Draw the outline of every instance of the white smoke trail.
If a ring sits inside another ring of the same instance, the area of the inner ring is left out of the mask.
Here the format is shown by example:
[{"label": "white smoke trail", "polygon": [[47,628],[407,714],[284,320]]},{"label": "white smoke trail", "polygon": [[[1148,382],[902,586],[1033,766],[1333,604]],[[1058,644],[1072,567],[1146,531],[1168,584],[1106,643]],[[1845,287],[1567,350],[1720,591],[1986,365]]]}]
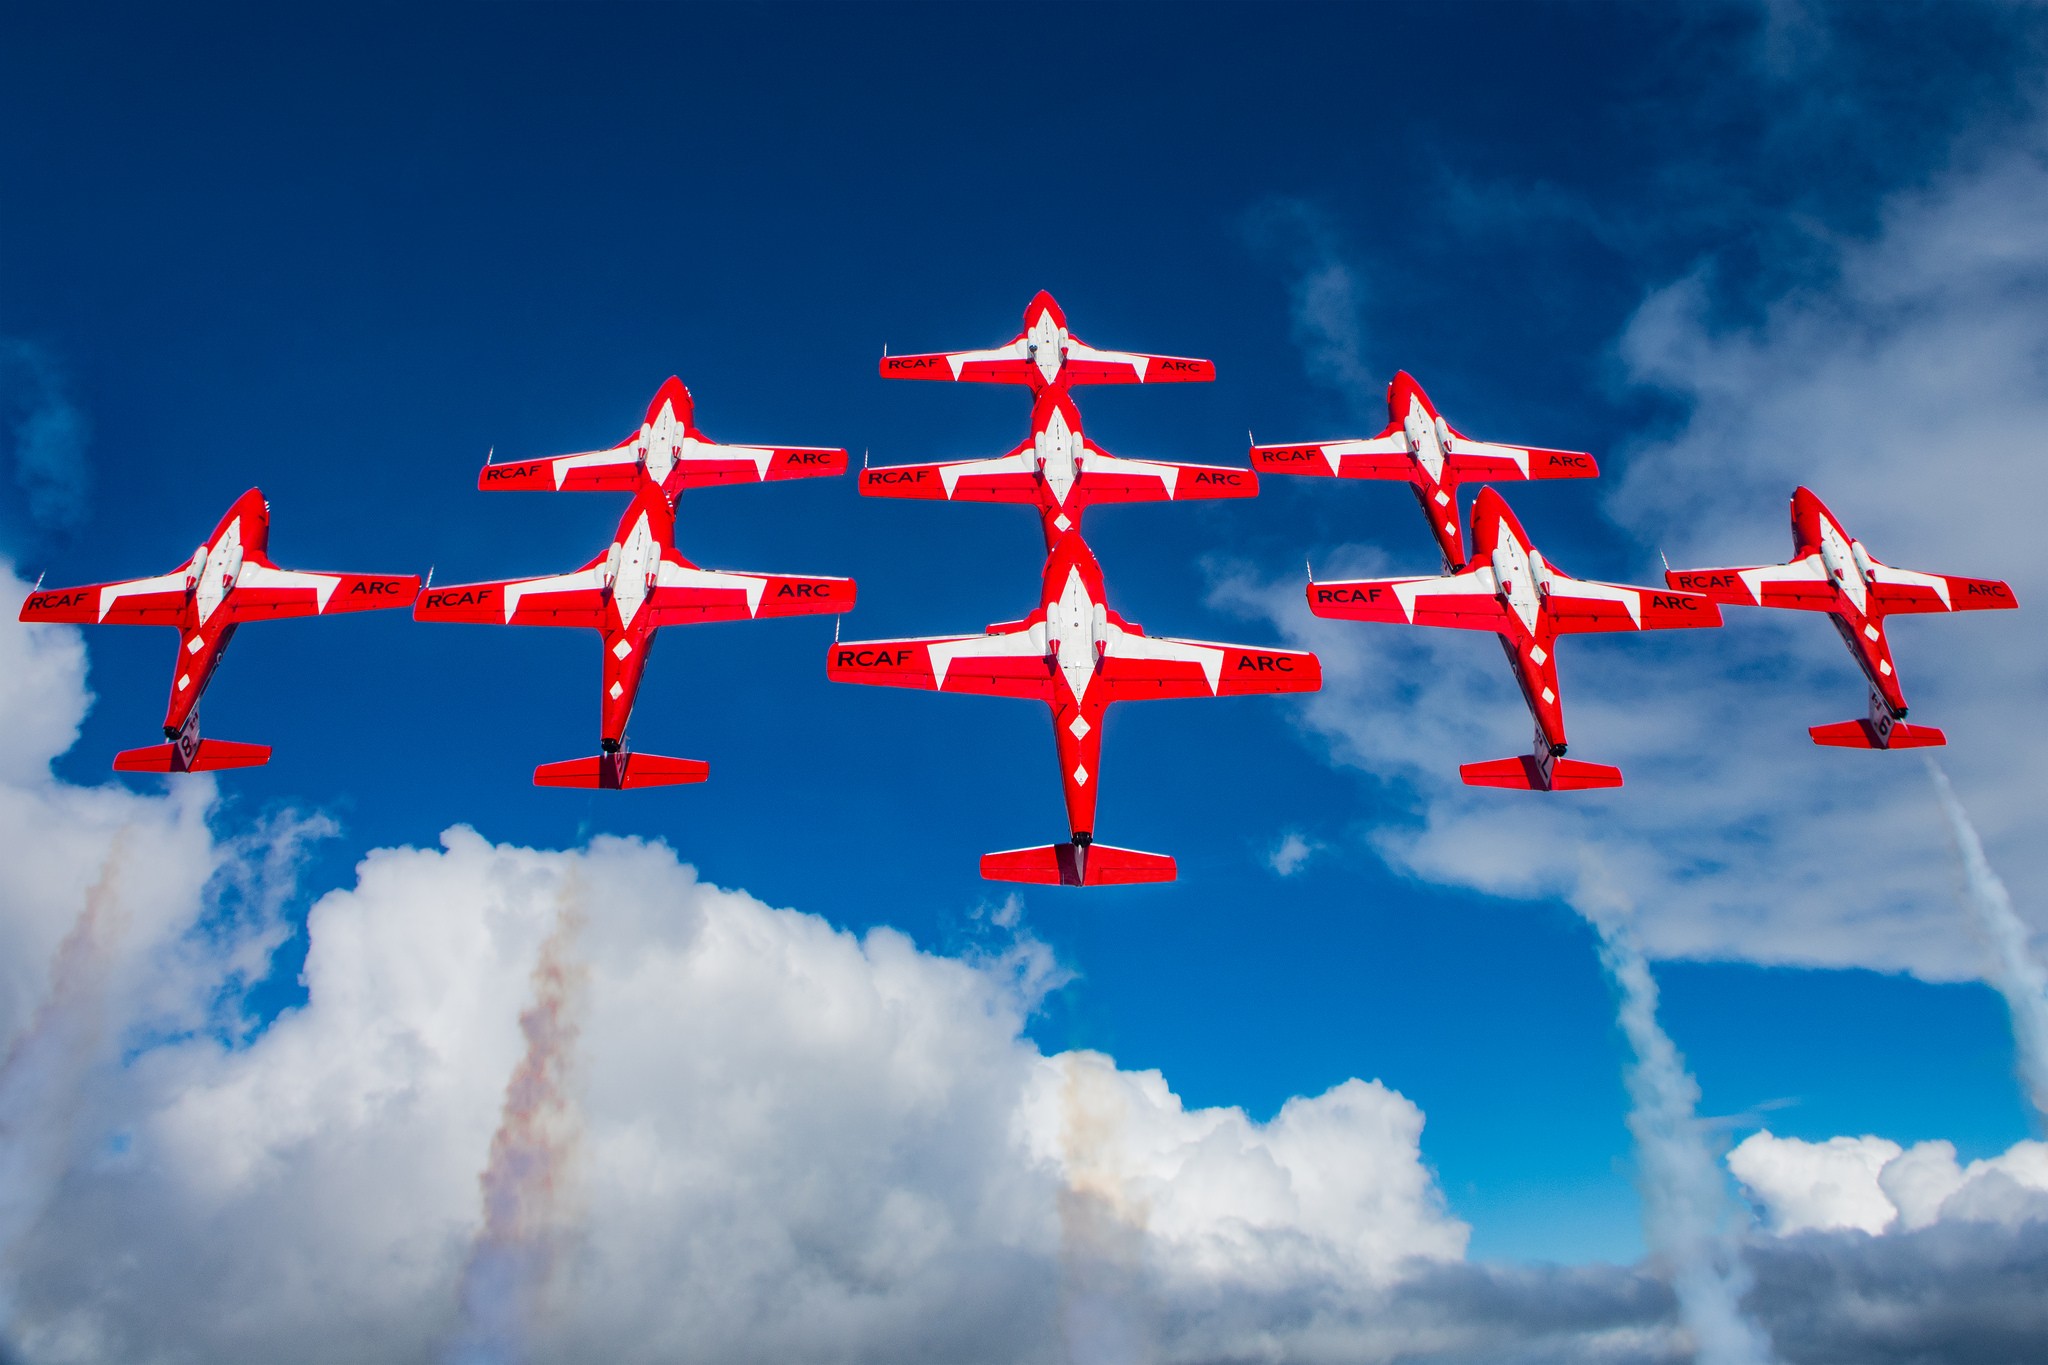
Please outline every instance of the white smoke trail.
[{"label": "white smoke trail", "polygon": [[1128,1106],[1109,1059],[1093,1052],[1070,1052],[1062,1055],[1061,1145],[1065,1182],[1059,1192],[1061,1331],[1069,1365],[1141,1365],[1155,1357],[1148,1303],[1142,1282],[1144,1246],[1150,1211],[1144,1201],[1131,1199],[1118,1140],[1128,1121]]},{"label": "white smoke trail", "polygon": [[1990,984],[2002,994],[2008,1006],[2021,1079],[2038,1114],[2048,1119],[2048,971],[2030,949],[2028,928],[2014,910],[2007,888],[1990,867],[1979,836],[1941,768],[1929,754],[1926,764],[1961,859],[1967,893],[1965,899],[1989,951]]},{"label": "white smoke trail", "polygon": [[13,1279],[10,1261],[63,1175],[86,1074],[97,1057],[105,1029],[110,950],[125,921],[120,894],[129,830],[116,831],[99,874],[88,889],[82,909],[55,952],[46,997],[0,1063],[0,1274],[0,1330],[12,1316],[11,1294],[3,1287]]},{"label": "white smoke trail", "polygon": [[527,1048],[511,1076],[485,1171],[479,1177],[485,1218],[465,1268],[460,1292],[463,1326],[449,1357],[459,1365],[518,1362],[525,1354],[526,1338],[543,1303],[562,1244],[567,1182],[580,1134],[571,1086],[575,1047],[581,1028],[581,1000],[588,972],[573,954],[585,917],[573,870],[563,881],[555,924],[542,946],[532,974],[533,999],[519,1018]]},{"label": "white smoke trail", "polygon": [[1636,1057],[1625,1073],[1632,1106],[1627,1122],[1636,1143],[1647,1241],[1653,1254],[1667,1264],[1682,1320],[1694,1339],[1697,1365],[1764,1365],[1774,1359],[1768,1339],[1739,1303],[1752,1282],[1740,1255],[1735,1213],[1724,1173],[1695,1114],[1701,1092],[1674,1043],[1657,1020],[1658,989],[1630,924],[1619,916],[1588,916],[1601,935],[1601,960],[1622,994],[1617,1019]]}]

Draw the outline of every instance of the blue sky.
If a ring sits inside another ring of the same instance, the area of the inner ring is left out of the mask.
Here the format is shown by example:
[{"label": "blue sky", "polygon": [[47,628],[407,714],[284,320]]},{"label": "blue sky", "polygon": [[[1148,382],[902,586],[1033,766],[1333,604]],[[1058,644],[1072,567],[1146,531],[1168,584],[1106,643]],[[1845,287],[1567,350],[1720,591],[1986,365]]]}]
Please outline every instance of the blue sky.
[{"label": "blue sky", "polygon": [[[1019,392],[884,383],[877,355],[999,343],[1035,289],[1050,289],[1091,344],[1214,358],[1215,385],[1081,393],[1088,434],[1114,453],[1240,464],[1248,428],[1265,441],[1368,434],[1390,372],[1408,368],[1468,433],[1596,451],[1608,478],[1510,492],[1543,548],[1578,574],[1650,582],[1657,540],[1609,499],[1640,452],[1676,448],[1693,406],[1631,359],[1624,340],[1648,297],[1697,277],[1706,335],[1740,332],[1837,278],[1843,246],[1882,234],[1887,205],[2036,118],[2042,28],[1998,8],[1864,8],[1852,26],[1794,7],[1453,6],[1445,7],[396,8],[12,11],[0,47],[0,333],[38,348],[83,420],[81,514],[37,524],[9,497],[3,547],[25,575],[65,583],[163,571],[252,483],[274,502],[272,555],[285,566],[494,577],[573,568],[606,542],[617,498],[477,493],[480,461],[613,443],[670,372],[692,386],[702,427],[723,440],[842,445],[882,463],[1000,453],[1025,432]],[[1105,749],[1102,838],[1180,859],[1171,889],[1023,893],[1025,921],[1075,974],[1028,1024],[1045,1051],[1090,1047],[1163,1074],[1189,1106],[1242,1105],[1257,1119],[1353,1076],[1384,1081],[1428,1116],[1421,1149],[1481,1258],[1632,1261],[1643,1252],[1613,1001],[1588,927],[1560,896],[1499,895],[1386,854],[1383,831],[1416,828],[1438,798],[1406,769],[1360,763],[1291,700],[1119,707]],[[945,953],[990,940],[1002,891],[975,876],[978,854],[1062,834],[1046,721],[1035,706],[828,685],[820,619],[668,631],[634,719],[639,746],[712,763],[708,785],[627,795],[534,790],[532,765],[591,751],[597,647],[584,633],[427,627],[393,614],[245,630],[208,696],[208,734],[276,745],[272,766],[222,779],[221,832],[288,808],[333,816],[292,901],[302,913],[373,848],[432,844],[450,824],[548,849],[619,833],[665,840],[709,881],[858,930],[888,924]],[[1658,967],[1666,1022],[1729,1136],[1948,1138],[1968,1160],[2042,1134],[2013,1081],[2013,1046],[1998,996],[1954,972],[1825,968],[1710,948]],[[707,566],[856,576],[855,636],[967,630],[1024,613],[1037,594],[1038,530],[1023,510],[859,500],[849,479],[687,494],[677,520],[683,550]],[[1281,635],[1217,583],[1297,584],[1301,565],[1380,553],[1391,571],[1427,572],[1434,553],[1398,488],[1269,480],[1257,502],[1098,510],[1088,528],[1118,610],[1153,632],[1259,643]],[[168,635],[108,629],[89,634],[93,708],[55,772],[72,784],[102,783],[113,751],[151,740],[168,674]],[[260,1023],[303,1000],[304,920],[246,1006]],[[1567,658],[1568,707],[1658,675],[1604,671],[1634,640]],[[1946,698],[1941,623],[1900,632],[1908,679]],[[1692,797],[1682,771],[1636,768],[1618,802],[1675,812]],[[1787,485],[1753,505],[1747,554],[1781,559]],[[1909,542],[1888,552],[1915,567],[2016,578],[2018,557],[1987,542],[1969,563],[1923,562]],[[1878,785],[1925,786],[1918,769],[1800,754]],[[1804,714],[1759,715],[1752,743],[1802,747]],[[1525,726],[1504,669],[1478,698],[1515,735]],[[1700,668],[1710,642],[1638,650],[1662,669]],[[1319,846],[1293,877],[1266,862],[1289,831]],[[1575,751],[1600,760],[1601,711],[1573,710]],[[1772,870],[1722,862],[1721,881],[1765,899]],[[1862,691],[1840,659],[1821,675],[1848,716]],[[1303,282],[1336,269],[1335,311],[1304,301]],[[1490,820],[1516,829],[1531,800],[1502,793]],[[1495,751],[1438,753],[1436,776]]]}]

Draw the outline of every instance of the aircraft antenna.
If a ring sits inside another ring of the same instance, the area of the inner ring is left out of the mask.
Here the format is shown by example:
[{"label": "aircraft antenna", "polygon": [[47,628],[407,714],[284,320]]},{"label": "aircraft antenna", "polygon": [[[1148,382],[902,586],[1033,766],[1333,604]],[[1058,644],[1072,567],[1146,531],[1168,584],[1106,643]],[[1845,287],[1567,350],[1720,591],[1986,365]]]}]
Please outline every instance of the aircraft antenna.
[{"label": "aircraft antenna", "polygon": [[34,586],[31,590],[31,593],[39,591],[46,576],[46,569],[38,577]]},{"label": "aircraft antenna", "polygon": [[430,588],[435,570],[435,566],[430,565],[429,571],[422,589],[423,592]]},{"label": "aircraft antenna", "polygon": [[886,358],[888,354],[888,349],[886,341],[883,350],[883,357]]},{"label": "aircraft antenna", "polygon": [[1314,583],[1312,563],[1309,559],[1305,558],[1305,567],[1308,573],[1308,581],[1312,587]]},{"label": "aircraft antenna", "polygon": [[840,641],[840,617],[835,614],[834,621],[834,644],[837,645]]},{"label": "aircraft antenna", "polygon": [[487,452],[487,468],[494,463],[494,454],[495,448],[493,444]]},{"label": "aircraft antenna", "polygon": [[1660,545],[1660,558],[1667,573],[1671,572],[1668,558],[1662,550]]},{"label": "aircraft antenna", "polygon": [[870,450],[864,447],[863,458],[863,470],[865,471],[869,468],[870,454]]}]

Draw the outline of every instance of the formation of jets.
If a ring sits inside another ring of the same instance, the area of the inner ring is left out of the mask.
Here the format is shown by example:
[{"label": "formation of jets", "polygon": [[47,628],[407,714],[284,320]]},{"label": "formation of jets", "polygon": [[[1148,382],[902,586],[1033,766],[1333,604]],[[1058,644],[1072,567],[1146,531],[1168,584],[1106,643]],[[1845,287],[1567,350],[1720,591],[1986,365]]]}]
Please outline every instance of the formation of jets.
[{"label": "formation of jets", "polygon": [[1011,343],[989,350],[882,358],[881,375],[1027,385],[1035,391],[1031,437],[1003,457],[863,471],[863,494],[1027,504],[1038,509],[1047,550],[1039,605],[1030,615],[979,634],[833,643],[827,675],[841,681],[1024,698],[1049,706],[1071,837],[1064,843],[991,853],[981,859],[982,876],[991,880],[1082,886],[1174,880],[1177,868],[1172,857],[1094,843],[1103,717],[1116,701],[1313,691],[1321,687],[1320,661],[1311,653],[1148,636],[1109,607],[1101,569],[1081,533],[1082,512],[1092,503],[1247,497],[1257,492],[1256,475],[1248,470],[1117,458],[1086,439],[1070,390],[1079,385],[1213,379],[1213,365],[1206,361],[1094,349],[1071,337],[1057,303],[1043,291],[1026,307],[1023,332]]},{"label": "formation of jets", "polygon": [[[1174,858],[1095,842],[1103,718],[1112,702],[1316,691],[1322,670],[1313,652],[1152,636],[1110,607],[1102,569],[1081,533],[1085,509],[1097,504],[1256,497],[1259,472],[1407,482],[1425,516],[1443,571],[1422,576],[1308,582],[1308,606],[1317,617],[1492,631],[1499,639],[1535,724],[1531,754],[1461,765],[1467,785],[1549,791],[1622,786],[1619,769],[1568,757],[1556,641],[1566,634],[1720,626],[1722,604],[1826,612],[1869,682],[1868,717],[1810,728],[1814,743],[1876,750],[1943,745],[1940,729],[1911,723],[1883,622],[1892,614],[2016,607],[2007,583],[1899,569],[1876,559],[1806,487],[1791,497],[1794,558],[1782,564],[1667,571],[1664,589],[1575,579],[1544,556],[1493,483],[1597,476],[1590,453],[1479,441],[1453,428],[1410,374],[1397,373],[1387,391],[1389,424],[1374,437],[1250,448],[1250,468],[1116,457],[1086,437],[1073,390],[1086,385],[1200,382],[1215,378],[1209,360],[1093,348],[1072,335],[1058,303],[1041,291],[1026,308],[1020,334],[996,348],[882,357],[882,377],[1024,386],[1032,396],[1029,437],[1000,456],[862,469],[858,489],[866,496],[1027,505],[1037,510],[1047,553],[1036,608],[978,633],[832,643],[825,671],[837,681],[1029,699],[1049,707],[1066,813],[1066,841],[984,855],[981,874],[991,880],[1087,886],[1174,880]],[[610,492],[630,495],[610,544],[581,567],[559,574],[423,588],[419,577],[284,570],[268,559],[270,507],[258,489],[243,494],[181,566],[152,577],[29,593],[22,621],[175,626],[180,637],[161,744],[120,752],[117,771],[198,772],[266,764],[270,746],[201,738],[198,705],[237,628],[245,622],[410,606],[417,620],[595,629],[602,639],[598,755],[538,765],[537,786],[624,789],[705,781],[706,763],[633,750],[626,732],[655,635],[663,626],[848,612],[857,598],[852,578],[701,569],[676,546],[676,502],[686,489],[844,474],[844,448],[719,444],[696,428],[690,391],[673,376],[656,393],[639,428],[611,448],[484,466],[478,488]],[[1465,484],[1483,484],[1471,506],[1469,550],[1458,495]]]}]

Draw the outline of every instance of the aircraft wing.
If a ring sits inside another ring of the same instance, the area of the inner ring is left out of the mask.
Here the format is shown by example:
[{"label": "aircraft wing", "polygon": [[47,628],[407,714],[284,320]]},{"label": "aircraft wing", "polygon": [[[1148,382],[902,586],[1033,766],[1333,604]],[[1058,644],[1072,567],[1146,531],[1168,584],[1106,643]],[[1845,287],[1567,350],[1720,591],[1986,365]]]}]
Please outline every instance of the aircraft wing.
[{"label": "aircraft wing", "polygon": [[21,621],[158,625],[181,625],[188,600],[188,565],[165,575],[77,587],[34,591],[27,596],[18,616]]},{"label": "aircraft wing", "polygon": [[1870,593],[1888,614],[2017,608],[2017,599],[2005,582],[1923,573],[1880,564],[1872,577]]},{"label": "aircraft wing", "polygon": [[288,570],[247,559],[220,608],[227,619],[237,623],[410,606],[418,595],[421,579],[416,575],[352,575]]},{"label": "aircraft wing", "polygon": [[1428,577],[1333,581],[1309,584],[1307,594],[1311,612],[1319,617],[1496,631],[1506,628],[1510,615],[1498,596],[1492,568],[1476,564],[1456,574]]},{"label": "aircraft wing", "polygon": [[1404,432],[1397,422],[1375,437],[1308,444],[1251,446],[1250,455],[1253,467],[1265,472],[1358,479],[1409,479],[1415,467]]},{"label": "aircraft wing", "polygon": [[1258,495],[1257,473],[1249,469],[1123,458],[1110,455],[1089,443],[1082,459],[1077,488],[1089,505],[1168,500],[1240,498]]},{"label": "aircraft wing", "polygon": [[1046,701],[1052,701],[1056,671],[1042,624],[1025,628],[975,635],[833,643],[828,652],[828,676],[839,681]]},{"label": "aircraft wing", "polygon": [[1597,463],[1589,453],[1481,442],[1453,433],[1453,441],[1445,456],[1445,469],[1463,481],[1502,481],[1594,477],[1599,474]]},{"label": "aircraft wing", "polygon": [[1838,591],[1818,552],[1778,565],[1717,568],[1665,572],[1667,583],[1675,589],[1700,594],[1718,603],[1825,611],[1832,611],[1838,603]]},{"label": "aircraft wing", "polygon": [[[671,493],[687,488],[835,475],[845,472],[848,457],[843,449],[782,446],[726,445],[693,435],[682,441],[662,482]],[[611,449],[534,460],[485,465],[479,476],[480,489],[541,489],[555,491],[635,491],[643,472],[638,435]]]},{"label": "aircraft wing", "polygon": [[[1046,381],[1024,336],[1001,347],[942,353],[883,356],[878,371],[886,378],[1017,384],[1041,387]],[[1206,360],[1096,349],[1069,336],[1062,371],[1070,384],[1196,382],[1214,380],[1214,363]]]},{"label": "aircraft wing", "polygon": [[602,628],[607,597],[603,555],[579,570],[561,575],[428,588],[419,595],[414,607],[415,620]]},{"label": "aircraft wing", "polygon": [[1070,384],[1193,382],[1213,381],[1215,374],[1213,362],[1207,360],[1095,349],[1069,335],[1064,369]]},{"label": "aircraft wing", "polygon": [[478,476],[479,489],[542,489],[552,491],[634,491],[638,486],[642,465],[637,431],[613,448],[523,461],[486,464]]},{"label": "aircraft wing", "polygon": [[1038,501],[1039,469],[1032,443],[1028,441],[1002,457],[863,469],[858,487],[861,494],[868,496],[1010,503]]},{"label": "aircraft wing", "polygon": [[1712,600],[1699,593],[1675,590],[1658,590],[1574,579],[1553,570],[1545,596],[1545,608],[1559,634],[1711,627],[1723,624],[1718,608]]},{"label": "aircraft wing", "polygon": [[851,609],[855,601],[855,582],[846,578],[789,576],[704,570],[674,559],[662,560],[649,601],[657,625],[663,626],[812,614],[838,614]]},{"label": "aircraft wing", "polygon": [[1148,636],[1129,629],[1113,628],[1105,643],[1097,676],[1108,686],[1111,701],[1166,699],[1319,691],[1322,680],[1318,656],[1308,652]]}]

